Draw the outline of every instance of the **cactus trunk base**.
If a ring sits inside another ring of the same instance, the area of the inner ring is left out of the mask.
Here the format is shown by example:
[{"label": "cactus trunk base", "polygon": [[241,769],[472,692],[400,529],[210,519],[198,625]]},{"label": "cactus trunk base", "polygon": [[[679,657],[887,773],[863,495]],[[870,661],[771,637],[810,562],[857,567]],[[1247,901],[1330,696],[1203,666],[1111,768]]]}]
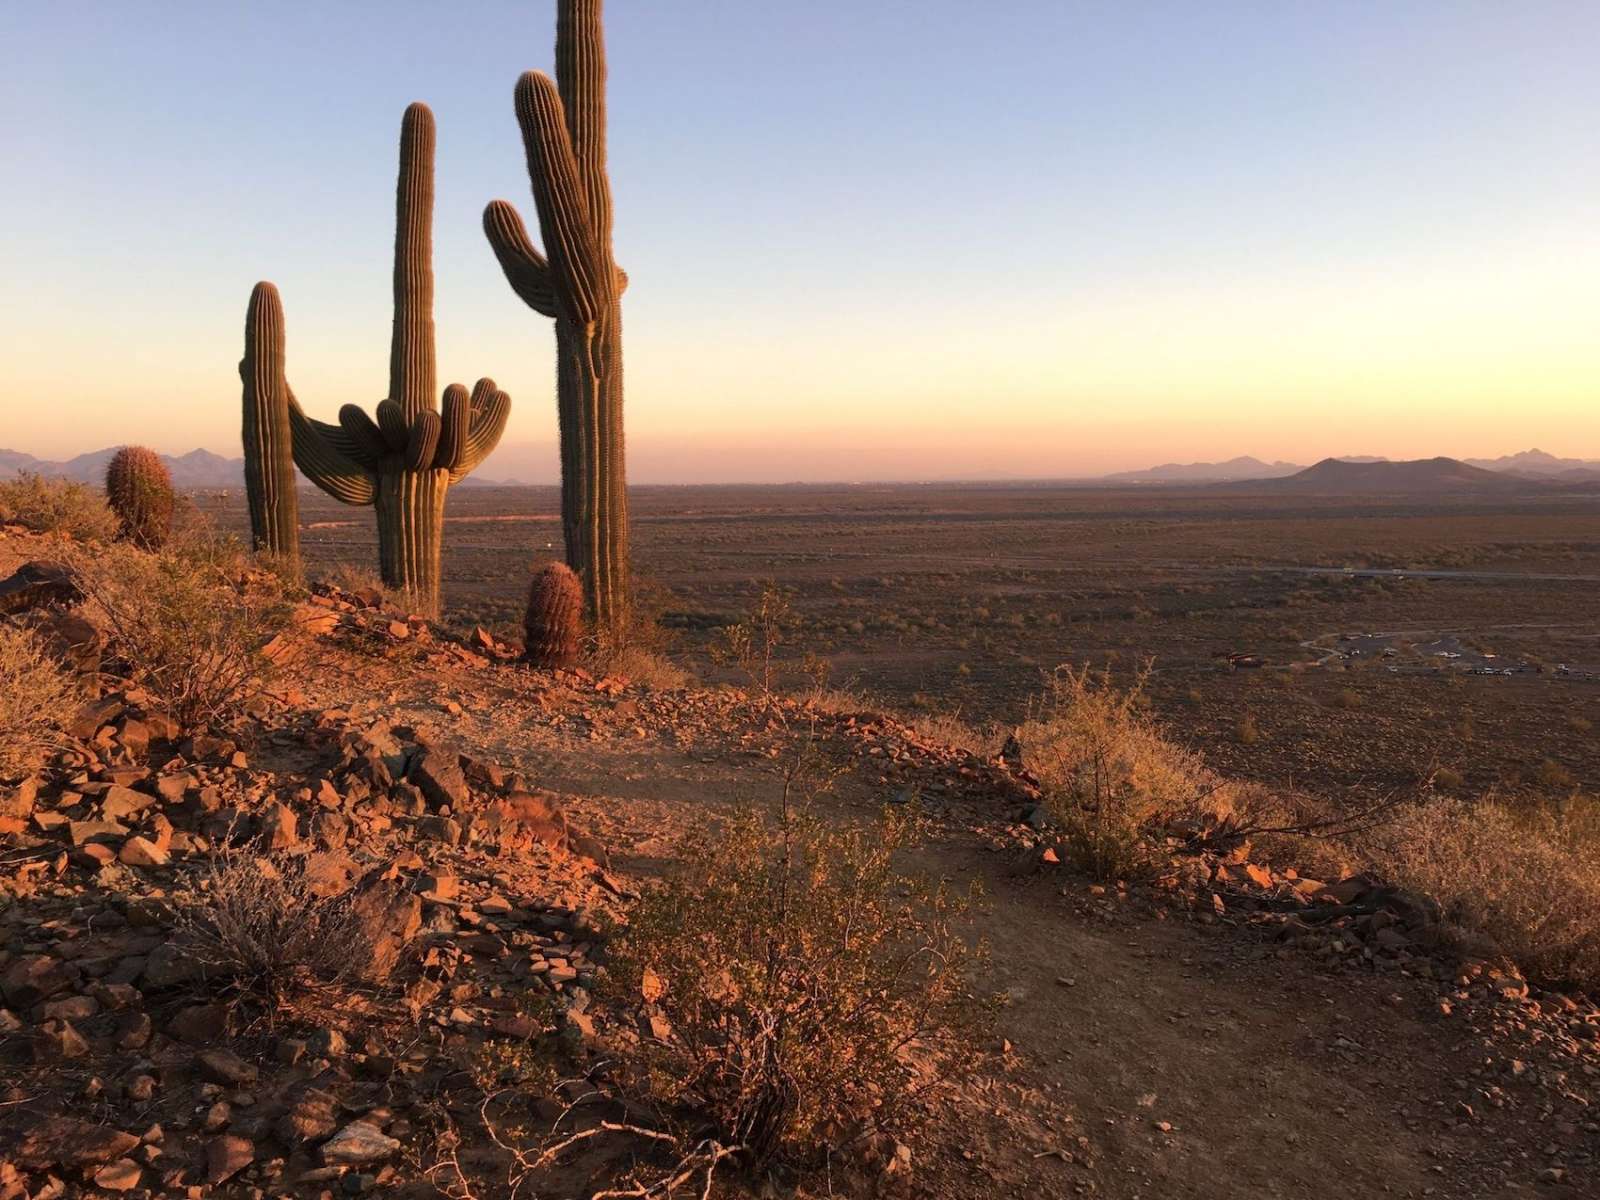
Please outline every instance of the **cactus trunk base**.
[{"label": "cactus trunk base", "polygon": [[615,305],[590,329],[579,329],[564,321],[557,321],[559,355],[558,400],[561,418],[563,521],[567,563],[581,578],[587,611],[597,631],[620,633],[628,618],[628,514],[622,420],[621,307]]},{"label": "cactus trunk base", "polygon": [[451,472],[443,468],[417,471],[383,472],[379,478],[375,502],[378,531],[381,575],[387,588],[403,593],[419,613],[437,615],[440,595],[440,552],[445,501]]}]

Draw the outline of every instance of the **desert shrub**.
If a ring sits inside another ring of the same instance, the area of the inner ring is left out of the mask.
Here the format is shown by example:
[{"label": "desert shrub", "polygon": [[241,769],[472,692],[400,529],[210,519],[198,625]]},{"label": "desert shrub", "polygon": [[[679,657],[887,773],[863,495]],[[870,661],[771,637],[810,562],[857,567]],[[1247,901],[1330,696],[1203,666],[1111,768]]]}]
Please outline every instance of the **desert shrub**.
[{"label": "desert shrub", "polygon": [[63,728],[77,710],[78,688],[66,670],[52,657],[38,635],[28,628],[0,623],[0,783],[12,780],[24,773],[38,754],[59,742]]},{"label": "desert shrub", "polygon": [[712,659],[719,664],[736,668],[747,678],[750,689],[764,702],[770,702],[776,689],[780,653],[795,623],[795,619],[787,593],[774,582],[764,584],[755,605],[743,620],[723,628],[723,644],[712,649]]},{"label": "desert shrub", "polygon": [[1439,797],[1405,809],[1398,820],[1367,835],[1359,845],[1360,852],[1394,883],[1437,899],[1450,926],[1465,934],[1487,937],[1532,978],[1548,984],[1600,988],[1600,800],[1577,795],[1564,802],[1513,807],[1496,800],[1463,801]]},{"label": "desert shrub", "polygon": [[119,524],[100,490],[70,480],[50,479],[34,474],[22,474],[12,480],[0,481],[0,523],[14,523],[39,532],[63,533],[81,541],[109,541],[118,534]]},{"label": "desert shrub", "polygon": [[306,858],[283,855],[260,857],[225,847],[212,856],[195,881],[195,889],[175,904],[174,925],[177,944],[199,973],[206,987],[268,1019],[303,996],[357,981],[362,966],[374,957],[368,924],[356,918],[350,893],[331,898],[320,894],[306,871]]},{"label": "desert shrub", "polygon": [[1534,772],[1534,782],[1540,787],[1553,791],[1570,791],[1576,787],[1576,778],[1570,770],[1552,759],[1545,758]]},{"label": "desert shrub", "polygon": [[1343,710],[1350,711],[1359,709],[1362,705],[1362,699],[1359,693],[1352,689],[1347,688],[1339,690],[1334,699],[1335,706]]},{"label": "desert shrub", "polygon": [[1464,785],[1465,781],[1463,776],[1458,770],[1448,767],[1440,767],[1433,772],[1432,777],[1433,786],[1437,789],[1444,792],[1458,792]]},{"label": "desert shrub", "polygon": [[252,569],[237,544],[197,533],[159,553],[149,553],[122,543],[93,554],[77,554],[71,564],[91,617],[108,632],[113,652],[126,664],[129,677],[148,692],[174,719],[191,728],[236,720],[265,689],[273,666],[262,650],[288,625],[291,596],[279,575]]},{"label": "desert shrub", "polygon": [[715,1125],[721,1144],[738,1147],[753,1166],[779,1157],[801,1162],[880,1129],[906,1129],[917,1097],[970,1055],[984,1007],[969,992],[970,950],[953,928],[966,902],[946,889],[899,873],[891,861],[912,832],[908,815],[888,815],[876,829],[835,829],[786,807],[776,819],[749,811],[731,820],[719,836],[702,835],[690,845],[678,871],[639,904],[620,946],[612,978],[633,996],[655,1003],[674,1029],[669,1041],[651,1044],[647,1059],[648,1086],[656,1102],[688,1108]]},{"label": "desert shrub", "polygon": [[1255,745],[1260,739],[1261,735],[1257,722],[1252,714],[1246,714],[1238,721],[1236,729],[1237,738],[1240,743],[1246,745]]},{"label": "desert shrub", "polygon": [[1082,868],[1102,879],[1139,873],[1153,866],[1155,849],[1149,835],[1158,829],[1214,810],[1223,785],[1194,752],[1170,742],[1147,710],[1144,691],[1148,670],[1139,673],[1128,688],[1116,687],[1108,669],[1098,674],[1087,668],[1058,668],[1034,716],[1018,732],[1025,767],[1039,780],[1048,813],[1064,835],[1067,847]]}]

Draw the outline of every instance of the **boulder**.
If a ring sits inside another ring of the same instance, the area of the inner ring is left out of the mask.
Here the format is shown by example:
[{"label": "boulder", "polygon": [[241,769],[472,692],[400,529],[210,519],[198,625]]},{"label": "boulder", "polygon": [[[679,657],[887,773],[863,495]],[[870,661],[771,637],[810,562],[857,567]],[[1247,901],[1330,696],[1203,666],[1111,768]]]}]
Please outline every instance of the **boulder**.
[{"label": "boulder", "polygon": [[395,881],[370,877],[360,887],[351,904],[350,919],[359,933],[361,942],[360,961],[351,965],[358,976],[378,981],[392,972],[404,950],[420,931],[422,920],[422,906],[420,898],[406,891]]},{"label": "boulder", "polygon": [[0,580],[0,614],[13,615],[46,606],[69,607],[83,598],[68,567],[58,562],[33,561],[24,564],[4,580]]},{"label": "boulder", "polygon": [[453,812],[462,810],[470,802],[470,791],[458,754],[437,749],[426,749],[412,764],[408,777],[421,791],[429,803],[436,807],[448,806]]}]

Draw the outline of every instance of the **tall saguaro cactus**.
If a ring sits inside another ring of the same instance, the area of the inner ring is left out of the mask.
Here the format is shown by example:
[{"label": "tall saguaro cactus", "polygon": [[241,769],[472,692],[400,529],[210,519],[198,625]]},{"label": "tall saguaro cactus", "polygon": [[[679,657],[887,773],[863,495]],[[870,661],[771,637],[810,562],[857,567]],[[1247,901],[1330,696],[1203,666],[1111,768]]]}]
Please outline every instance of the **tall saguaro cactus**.
[{"label": "tall saguaro cactus", "polygon": [[556,49],[556,81],[539,72],[525,72],[516,85],[515,100],[545,253],[534,246],[516,209],[506,201],[491,201],[484,213],[484,230],[512,288],[532,309],[555,320],[558,362],[558,410],[561,448],[563,529],[568,564],[580,574],[590,615],[601,628],[618,626],[628,610],[628,504],[624,461],[621,296],[627,280],[615,263],[612,246],[613,213],[606,152],[606,76],[602,0],[559,0]]},{"label": "tall saguaro cactus", "polygon": [[[283,446],[289,445],[294,463],[315,485],[344,504],[376,506],[381,574],[387,587],[405,592],[430,611],[438,608],[443,513],[448,488],[474,470],[499,442],[509,414],[510,398],[489,379],[480,379],[471,394],[458,383],[444,389],[442,415],[434,400],[436,381],[431,238],[435,134],[432,112],[416,102],[407,108],[402,126],[394,274],[394,314],[388,397],[377,405],[375,420],[356,405],[344,405],[334,425],[306,417],[284,378],[283,314],[274,285],[260,282],[252,295],[242,373],[245,383],[245,440],[247,482],[281,478]],[[285,542],[272,543],[273,518],[264,499],[259,520],[252,488],[252,524],[260,545],[283,553]]]}]

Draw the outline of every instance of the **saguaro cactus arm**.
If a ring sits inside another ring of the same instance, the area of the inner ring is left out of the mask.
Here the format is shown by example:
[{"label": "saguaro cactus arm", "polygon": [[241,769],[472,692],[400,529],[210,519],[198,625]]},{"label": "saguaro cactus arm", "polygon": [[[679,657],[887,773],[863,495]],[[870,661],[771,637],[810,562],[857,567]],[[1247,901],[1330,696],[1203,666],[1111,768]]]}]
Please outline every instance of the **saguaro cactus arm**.
[{"label": "saguaro cactus arm", "polygon": [[558,282],[557,300],[567,318],[580,326],[592,324],[615,297],[615,275],[598,238],[566,120],[565,107],[555,83],[547,76],[530,70],[519,79],[515,99],[540,226],[551,269]]},{"label": "saguaro cactus arm", "polygon": [[477,468],[499,443],[509,418],[511,399],[507,393],[497,388],[493,380],[485,378],[478,382],[468,403],[467,431],[459,460],[449,466],[453,484]]},{"label": "saguaro cactus arm", "polygon": [[263,280],[253,288],[246,316],[244,356],[240,364],[243,393],[242,439],[244,448],[246,493],[250,512],[253,546],[295,569],[298,565],[298,507],[285,377],[286,333],[281,298],[274,284]]},{"label": "saguaro cactus arm", "polygon": [[420,413],[435,410],[436,380],[432,238],[436,133],[433,113],[420,101],[407,107],[402,123],[393,280],[394,306],[389,399],[399,405],[408,427]]},{"label": "saguaro cactus arm", "polygon": [[486,207],[483,220],[486,235],[508,281],[515,292],[527,305],[546,317],[554,318],[558,315],[549,264],[545,257],[532,243],[521,218],[514,206],[504,200],[495,200]]},{"label": "saguaro cactus arm", "polygon": [[344,503],[356,506],[375,504],[377,479],[345,446],[343,428],[307,418],[291,390],[288,399],[294,462],[309,480],[327,494]]}]

